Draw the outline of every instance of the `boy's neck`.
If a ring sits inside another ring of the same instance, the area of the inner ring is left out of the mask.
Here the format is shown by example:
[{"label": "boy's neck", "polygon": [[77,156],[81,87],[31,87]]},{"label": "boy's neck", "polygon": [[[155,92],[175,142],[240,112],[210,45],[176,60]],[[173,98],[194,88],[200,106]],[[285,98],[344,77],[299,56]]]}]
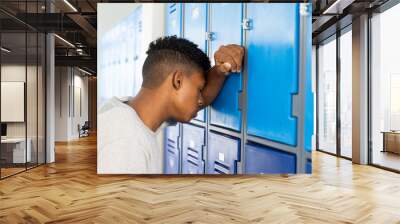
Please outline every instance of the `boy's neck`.
[{"label": "boy's neck", "polygon": [[146,126],[155,132],[162,124],[167,118],[167,113],[164,101],[165,94],[160,94],[159,91],[145,88],[141,88],[138,94],[133,98],[129,100],[127,104],[134,109],[140,118]]}]

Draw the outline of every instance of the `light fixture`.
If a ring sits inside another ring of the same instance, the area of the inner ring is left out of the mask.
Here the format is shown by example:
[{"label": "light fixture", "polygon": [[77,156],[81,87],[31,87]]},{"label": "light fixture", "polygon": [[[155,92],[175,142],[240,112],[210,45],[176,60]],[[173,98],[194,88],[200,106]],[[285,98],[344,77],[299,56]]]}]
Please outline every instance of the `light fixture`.
[{"label": "light fixture", "polygon": [[3,51],[7,53],[10,53],[12,51],[4,47],[1,47],[1,51]]},{"label": "light fixture", "polygon": [[325,10],[324,10],[322,14],[342,14],[344,9],[354,2],[356,0],[336,0],[336,1]]},{"label": "light fixture", "polygon": [[70,42],[60,36],[56,34],[53,35],[68,45],[74,48],[75,48],[75,45],[74,45]]},{"label": "light fixture", "polygon": [[82,69],[78,67],[78,71],[79,70],[84,73],[90,76],[92,76],[92,74],[87,71]]},{"label": "light fixture", "polygon": [[64,1],[73,11],[78,12],[78,11],[68,0],[64,0]]}]

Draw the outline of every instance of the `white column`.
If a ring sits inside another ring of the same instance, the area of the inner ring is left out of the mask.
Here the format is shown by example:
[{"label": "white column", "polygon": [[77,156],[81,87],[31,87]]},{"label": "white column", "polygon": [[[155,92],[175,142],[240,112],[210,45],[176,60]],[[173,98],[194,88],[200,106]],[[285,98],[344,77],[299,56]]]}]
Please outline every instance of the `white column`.
[{"label": "white column", "polygon": [[352,92],[353,96],[352,105],[352,162],[359,164],[368,164],[368,15],[361,15],[361,16],[353,20],[352,29],[353,32],[352,37],[352,65],[353,63],[352,70],[353,75],[352,84]]},{"label": "white column", "polygon": [[[55,48],[54,35],[50,32],[46,37],[46,98],[46,163],[51,163],[55,161],[55,147],[54,143],[55,127]],[[47,2],[46,8],[47,6],[48,10],[46,11],[50,12],[54,11],[54,7],[51,2]]]}]

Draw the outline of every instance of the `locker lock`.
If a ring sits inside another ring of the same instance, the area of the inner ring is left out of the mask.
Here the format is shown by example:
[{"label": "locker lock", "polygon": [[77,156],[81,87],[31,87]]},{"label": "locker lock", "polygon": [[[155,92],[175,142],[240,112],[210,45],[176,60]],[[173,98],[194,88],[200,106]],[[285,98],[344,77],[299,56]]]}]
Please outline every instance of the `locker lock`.
[{"label": "locker lock", "polygon": [[206,39],[210,41],[216,40],[215,39],[215,33],[213,32],[206,32]]},{"label": "locker lock", "polygon": [[251,30],[252,28],[252,20],[250,19],[243,19],[242,24],[242,28],[245,30]]}]

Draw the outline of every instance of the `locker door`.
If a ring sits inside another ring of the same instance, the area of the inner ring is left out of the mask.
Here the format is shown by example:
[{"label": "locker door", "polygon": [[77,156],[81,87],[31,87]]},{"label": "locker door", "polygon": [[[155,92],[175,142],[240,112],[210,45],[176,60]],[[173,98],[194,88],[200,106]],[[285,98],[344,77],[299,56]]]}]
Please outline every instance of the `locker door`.
[{"label": "locker door", "polygon": [[164,173],[167,174],[179,174],[180,149],[179,142],[179,125],[177,124],[174,126],[170,126],[166,127],[165,132],[165,142],[164,163]]},{"label": "locker door", "polygon": [[[207,49],[206,44],[207,19],[207,3],[183,3],[184,9],[184,38],[185,38],[193,42],[199,46],[205,53]],[[199,120],[205,122],[205,109],[199,111],[197,115],[194,119]]]},{"label": "locker door", "polygon": [[183,124],[183,128],[182,149],[182,174],[204,174],[204,169],[205,165],[204,160],[204,155],[203,155],[205,143],[205,131],[203,128],[195,126],[188,124]]},{"label": "locker door", "polygon": [[182,5],[179,3],[168,3],[166,9],[167,10],[166,15],[166,24],[167,22],[166,30],[166,34],[170,36],[173,35],[177,35],[175,36],[179,37],[181,36],[182,18],[182,12],[181,14]]},{"label": "locker door", "polygon": [[247,133],[270,140],[294,146],[297,144],[297,118],[293,116],[293,97],[298,91],[298,64],[299,42],[299,9],[298,4],[291,3],[267,4],[259,4],[249,3],[247,8],[251,26],[248,32],[248,47],[247,52],[248,62],[247,66],[248,72],[248,93],[247,100],[248,104],[247,127]]},{"label": "locker door", "polygon": [[[215,51],[222,45],[231,44],[235,44],[242,45],[242,29],[241,25],[242,21],[242,10],[243,4],[225,3],[215,3],[210,5],[210,19],[211,27],[210,25],[211,43],[210,52],[212,63],[214,64],[213,56]],[[220,126],[239,131],[241,130],[241,112],[239,109],[239,97],[242,90],[242,73],[232,73],[226,80],[224,85],[219,94],[210,107],[210,123],[214,125]]]},{"label": "locker door", "polygon": [[231,137],[221,135],[216,133],[210,132],[208,135],[208,147],[207,170],[207,174],[237,174],[237,162],[240,157],[240,144],[239,140]]},{"label": "locker door", "polygon": [[306,169],[305,169],[307,174],[311,174],[312,172],[312,161],[311,160],[307,160],[306,165]]},{"label": "locker door", "polygon": [[263,146],[254,144],[246,144],[245,149],[245,174],[281,174],[296,173],[296,155],[277,150],[267,146]]}]

